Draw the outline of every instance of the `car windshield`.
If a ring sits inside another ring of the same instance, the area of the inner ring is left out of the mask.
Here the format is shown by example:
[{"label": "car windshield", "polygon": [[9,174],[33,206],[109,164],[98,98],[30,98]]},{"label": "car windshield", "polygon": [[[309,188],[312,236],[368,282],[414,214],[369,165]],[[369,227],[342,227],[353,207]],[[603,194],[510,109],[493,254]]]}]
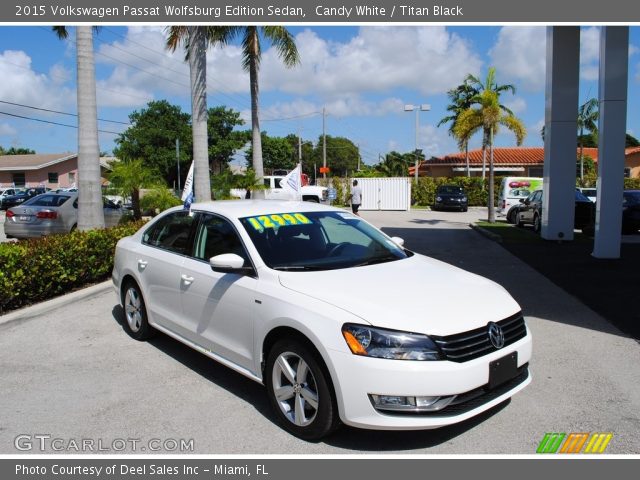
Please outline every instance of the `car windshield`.
[{"label": "car windshield", "polygon": [[62,206],[71,196],[61,195],[43,194],[32,198],[23,203],[24,206],[57,207]]},{"label": "car windshield", "polygon": [[452,186],[440,186],[442,187],[438,187],[437,193],[440,194],[461,194],[463,193],[463,189],[462,187]]},{"label": "car windshield", "polygon": [[324,270],[355,267],[400,260],[413,255],[397,245],[381,232],[355,216],[347,212],[328,211],[298,213],[294,212],[247,217],[240,220],[266,265],[273,269],[289,271]]},{"label": "car windshield", "polygon": [[582,193],[587,196],[591,196],[595,197],[597,194],[597,193],[596,189],[581,189]]},{"label": "car windshield", "polygon": [[531,192],[527,189],[514,189],[510,190],[507,196],[513,198],[525,198],[529,196]]}]

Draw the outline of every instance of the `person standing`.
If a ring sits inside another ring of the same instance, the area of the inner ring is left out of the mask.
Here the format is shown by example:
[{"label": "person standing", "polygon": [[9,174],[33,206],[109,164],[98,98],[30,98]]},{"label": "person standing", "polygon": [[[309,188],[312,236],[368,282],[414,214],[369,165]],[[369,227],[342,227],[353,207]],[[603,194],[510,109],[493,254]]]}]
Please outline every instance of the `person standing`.
[{"label": "person standing", "polygon": [[359,215],[358,211],[362,201],[362,190],[360,186],[358,186],[358,181],[354,180],[350,195],[352,211],[355,215]]}]

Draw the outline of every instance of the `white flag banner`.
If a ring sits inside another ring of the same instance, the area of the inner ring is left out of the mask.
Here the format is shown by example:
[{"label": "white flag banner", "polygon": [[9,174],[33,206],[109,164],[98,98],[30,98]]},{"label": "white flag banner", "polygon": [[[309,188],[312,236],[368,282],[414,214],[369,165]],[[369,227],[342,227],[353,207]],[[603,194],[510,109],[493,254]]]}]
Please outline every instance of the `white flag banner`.
[{"label": "white flag banner", "polygon": [[181,199],[184,203],[184,208],[188,209],[193,201],[194,197],[193,192],[193,172],[194,166],[192,161],[185,183]]},{"label": "white flag banner", "polygon": [[280,183],[280,184],[284,189],[295,193],[296,199],[301,200],[301,166],[302,165],[298,164],[295,169],[290,172]]}]

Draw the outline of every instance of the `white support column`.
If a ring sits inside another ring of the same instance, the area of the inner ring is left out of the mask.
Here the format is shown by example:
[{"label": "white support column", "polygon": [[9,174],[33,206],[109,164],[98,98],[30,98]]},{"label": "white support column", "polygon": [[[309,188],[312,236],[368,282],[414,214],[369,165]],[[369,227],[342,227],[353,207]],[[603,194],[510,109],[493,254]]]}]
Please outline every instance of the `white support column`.
[{"label": "white support column", "polygon": [[592,255],[597,258],[611,259],[620,258],[622,211],[622,202],[624,183],[624,176],[626,117],[628,73],[628,27],[617,27],[602,27],[600,35],[599,111],[599,137],[596,224],[594,248]]},{"label": "white support column", "polygon": [[580,28],[572,26],[547,27],[545,133],[545,153],[543,175],[543,207],[541,235],[545,240],[573,240],[577,142],[577,127],[579,71]]}]

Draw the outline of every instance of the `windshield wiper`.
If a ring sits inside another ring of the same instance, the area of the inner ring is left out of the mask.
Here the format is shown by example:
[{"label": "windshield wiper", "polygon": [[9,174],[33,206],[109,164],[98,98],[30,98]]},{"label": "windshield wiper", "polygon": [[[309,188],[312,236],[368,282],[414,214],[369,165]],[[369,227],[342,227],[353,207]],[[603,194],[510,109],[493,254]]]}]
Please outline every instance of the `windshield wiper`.
[{"label": "windshield wiper", "polygon": [[392,254],[382,255],[384,256],[373,257],[361,263],[354,265],[355,267],[371,265],[383,263],[387,262],[401,259],[402,258]]},{"label": "windshield wiper", "polygon": [[322,270],[323,268],[311,266],[298,266],[292,265],[294,266],[281,266],[271,267],[275,270],[280,271],[307,271]]}]

